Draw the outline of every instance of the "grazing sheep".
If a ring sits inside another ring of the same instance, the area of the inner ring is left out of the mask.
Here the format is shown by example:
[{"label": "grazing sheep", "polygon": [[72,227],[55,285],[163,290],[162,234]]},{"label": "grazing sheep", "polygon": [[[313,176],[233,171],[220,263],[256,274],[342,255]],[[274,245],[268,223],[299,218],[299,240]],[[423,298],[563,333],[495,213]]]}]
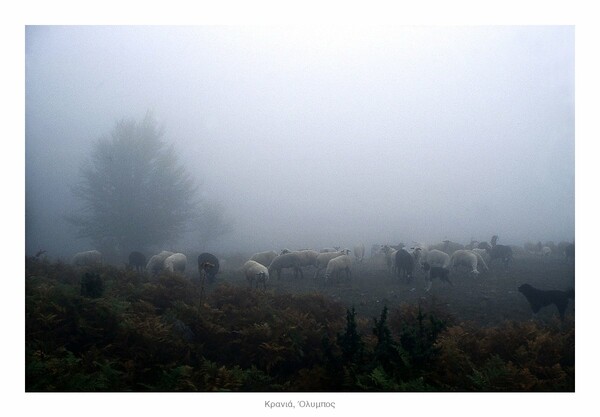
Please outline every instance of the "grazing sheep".
[{"label": "grazing sheep", "polygon": [[450,272],[448,268],[437,266],[430,266],[427,262],[424,265],[424,270],[428,273],[427,286],[425,291],[428,292],[430,291],[432,284],[434,278],[439,278],[443,281],[453,285],[449,278],[449,274]]},{"label": "grazing sheep", "polygon": [[164,262],[169,256],[173,255],[173,252],[167,251],[161,251],[160,253],[155,255],[151,257],[146,266],[146,271],[152,274],[152,275],[156,275],[161,272],[164,268]]},{"label": "grazing sheep", "polygon": [[573,244],[568,244],[565,248],[564,253],[565,251],[566,260],[569,261],[575,261],[575,245]]},{"label": "grazing sheep", "polygon": [[447,266],[450,269],[454,269],[460,266],[464,266],[470,268],[470,272],[474,275],[479,275],[478,266],[478,259],[481,266],[484,270],[488,270],[487,266],[483,260],[478,254],[468,250],[462,250],[457,250],[450,256],[450,260]]},{"label": "grazing sheep", "polygon": [[268,268],[260,263],[252,260],[248,260],[242,267],[242,270],[245,276],[249,283],[251,288],[253,287],[253,282],[256,281],[256,288],[258,288],[259,283],[263,283],[263,289],[267,290],[266,289],[266,283],[269,279],[269,275]]},{"label": "grazing sheep", "polygon": [[490,262],[490,266],[495,259],[499,259],[503,261],[502,262],[505,268],[507,268],[510,260],[512,260],[513,256],[513,252],[511,246],[501,245],[495,245],[489,250]]},{"label": "grazing sheep", "polygon": [[547,241],[546,243],[545,241],[545,246],[551,249],[551,253],[557,253],[557,245],[552,241]]},{"label": "grazing sheep", "polygon": [[464,246],[458,243],[450,241],[451,240],[445,240],[440,243],[433,245],[429,246],[428,250],[437,249],[450,255],[456,251],[457,250],[465,249],[464,248]]},{"label": "grazing sheep", "polygon": [[415,257],[418,265],[421,265],[421,269],[427,273],[426,280],[428,284],[426,291],[429,291],[434,277],[439,277],[446,281],[448,278],[443,276],[444,272],[439,269],[443,269],[447,270],[447,267],[450,261],[450,256],[444,252],[433,248],[431,251],[426,251],[420,256]]},{"label": "grazing sheep", "polygon": [[423,249],[420,247],[413,247],[411,248],[410,248],[409,252],[413,257],[416,263],[418,264],[424,253]]},{"label": "grazing sheep", "polygon": [[342,271],[346,271],[346,279],[349,280],[351,275],[352,259],[347,255],[341,255],[332,259],[328,262],[325,274],[325,282],[327,283],[332,277],[335,277],[336,281],[339,280],[339,276]]},{"label": "grazing sheep", "polygon": [[331,252],[319,253],[316,259],[315,267],[317,268],[313,278],[313,279],[317,279],[319,274],[321,270],[326,269],[328,264],[330,260],[336,257],[349,254],[350,251],[347,249],[335,252]]},{"label": "grazing sheep", "polygon": [[144,269],[146,265],[146,259],[145,255],[140,252],[134,251],[132,251],[129,255],[128,259],[129,263],[129,267],[134,268],[139,273],[143,272]]},{"label": "grazing sheep", "polygon": [[268,267],[274,258],[278,255],[277,252],[270,250],[272,251],[268,251],[256,253],[249,259],[255,261],[267,267]]},{"label": "grazing sheep", "polygon": [[413,256],[409,252],[404,249],[399,249],[395,254],[395,265],[398,278],[404,277],[406,283],[412,282],[412,276],[415,262]]},{"label": "grazing sheep", "polygon": [[396,270],[396,254],[398,250],[388,245],[384,245],[383,249],[382,250],[384,254],[386,262],[389,272],[393,274]]},{"label": "grazing sheep", "polygon": [[186,268],[187,262],[187,258],[184,254],[180,253],[175,253],[165,259],[164,264],[164,268],[166,271],[173,272],[184,273]]},{"label": "grazing sheep", "polygon": [[205,289],[205,281],[210,271],[212,271],[216,266],[218,270],[218,266],[208,261],[201,261],[198,266],[199,268],[199,281],[201,290],[200,291],[200,300],[204,299]]},{"label": "grazing sheep", "polygon": [[219,271],[220,265],[218,258],[214,255],[210,253],[202,253],[198,256],[197,260],[199,271],[201,278],[204,274],[207,277],[210,283],[214,282]]},{"label": "grazing sheep", "polygon": [[[491,248],[488,252],[490,256],[490,266],[495,259],[501,259],[503,263],[505,268],[507,268],[509,262],[513,257],[513,252],[511,246],[501,245],[497,245],[498,236],[494,235],[491,239]],[[541,254],[542,248],[541,241],[537,243],[537,252]]]},{"label": "grazing sheep", "polygon": [[365,250],[365,248],[363,244],[358,245],[354,246],[353,250],[355,259],[358,261],[356,262],[362,262],[364,258]]},{"label": "grazing sheep", "polygon": [[491,245],[487,242],[480,242],[477,246],[478,249],[491,250]]},{"label": "grazing sheep", "polygon": [[477,248],[480,242],[476,240],[472,239],[471,239],[470,243],[464,246],[466,247],[463,248],[470,250]]},{"label": "grazing sheep", "polygon": [[[539,242],[535,245],[535,252],[537,253],[541,253],[542,249],[543,246],[541,241],[537,241]],[[494,236],[492,239],[493,241],[494,237],[497,239],[497,236]],[[492,243],[492,246],[496,245],[494,244],[496,243]],[[493,242],[495,242],[494,240]]]},{"label": "grazing sheep", "polygon": [[215,264],[212,263],[208,261],[204,261],[200,264],[199,265],[199,270],[200,282],[203,286],[209,271],[215,267]]},{"label": "grazing sheep", "polygon": [[[535,246],[532,242],[528,241],[526,242],[525,242],[523,246],[525,251],[530,254],[535,254],[536,247]],[[488,248],[491,249],[491,248],[492,247]]]},{"label": "grazing sheep", "polygon": [[574,299],[575,296],[574,289],[570,289],[566,291],[554,290],[542,290],[535,288],[528,284],[524,284],[518,287],[518,291],[522,293],[526,298],[534,314],[537,314],[542,307],[548,306],[553,304],[557,306],[561,320],[564,320],[564,315],[569,299]]},{"label": "grazing sheep", "polygon": [[338,246],[336,247],[332,247],[324,248],[320,250],[320,253],[335,252],[339,251],[340,249],[340,247]]},{"label": "grazing sheep", "polygon": [[269,275],[272,275],[275,270],[279,281],[281,274],[281,269],[293,268],[294,272],[294,278],[297,278],[298,272],[303,279],[303,273],[301,268],[306,259],[298,252],[291,252],[283,254],[276,256],[271,263],[268,268]]},{"label": "grazing sheep", "polygon": [[426,251],[419,256],[418,255],[416,260],[422,264],[427,264],[431,267],[443,267],[448,265],[450,257],[448,254],[440,250],[432,249],[433,250]]},{"label": "grazing sheep", "polygon": [[89,250],[91,251],[80,252],[75,254],[72,259],[72,264],[78,266],[93,266],[102,263],[102,254],[97,250]]},{"label": "grazing sheep", "polygon": [[490,271],[488,266],[487,263],[484,258],[479,252],[475,251],[470,251],[477,257],[478,263],[478,267],[479,265],[484,272]]},{"label": "grazing sheep", "polygon": [[301,265],[302,267],[309,266],[316,266],[319,253],[313,250],[312,250],[304,249],[306,250],[301,250],[296,252],[300,255],[301,261]]},{"label": "grazing sheep", "polygon": [[489,263],[490,259],[490,256],[488,252],[484,249],[479,248],[475,248],[471,250],[471,251],[479,255],[483,259],[486,264]]}]

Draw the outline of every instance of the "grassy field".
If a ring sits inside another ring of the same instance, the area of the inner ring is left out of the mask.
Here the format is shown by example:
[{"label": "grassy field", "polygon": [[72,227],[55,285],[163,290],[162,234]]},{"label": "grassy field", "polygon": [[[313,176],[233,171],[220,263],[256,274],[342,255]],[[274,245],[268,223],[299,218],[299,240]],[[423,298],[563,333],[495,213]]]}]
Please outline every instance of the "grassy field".
[{"label": "grassy field", "polygon": [[[391,309],[404,303],[413,304],[424,302],[439,304],[452,313],[459,321],[474,321],[481,325],[496,325],[505,320],[528,320],[534,317],[524,296],[516,290],[520,284],[527,283],[539,289],[553,289],[564,290],[575,287],[574,266],[568,263],[561,257],[532,256],[516,257],[507,269],[498,261],[491,265],[490,271],[474,278],[465,271],[460,270],[451,275],[452,286],[437,280],[433,284],[429,292],[425,291],[424,273],[417,271],[413,284],[407,284],[389,272],[382,258],[367,258],[361,263],[354,263],[350,281],[342,280],[340,282],[325,284],[322,271],[318,280],[313,280],[315,268],[305,268],[304,279],[294,279],[292,270],[284,270],[281,280],[272,277],[267,289],[277,294],[288,293],[320,293],[349,307],[354,306],[357,312],[368,317],[376,317],[385,304]],[[248,285],[241,273],[229,270],[219,274],[219,281],[241,286]],[[552,306],[543,309],[536,315],[539,320],[551,320],[558,315],[556,307]],[[574,315],[574,303],[570,302],[566,312],[567,316]]]}]

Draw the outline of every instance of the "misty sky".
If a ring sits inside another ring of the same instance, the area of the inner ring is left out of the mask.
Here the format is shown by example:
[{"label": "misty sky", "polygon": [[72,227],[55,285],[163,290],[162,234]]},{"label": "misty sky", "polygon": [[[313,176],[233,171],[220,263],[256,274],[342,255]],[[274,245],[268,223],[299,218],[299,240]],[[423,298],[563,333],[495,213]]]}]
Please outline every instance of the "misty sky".
[{"label": "misty sky", "polygon": [[218,251],[292,248],[417,241],[435,243],[447,238],[465,244],[472,238],[486,240],[498,233],[500,243],[522,245],[525,241],[574,240],[574,30],[573,26],[377,27],[206,27],[29,26],[26,30],[26,245],[28,254],[43,248],[56,257],[91,248],[88,242],[78,240],[63,218],[76,207],[69,187],[78,181],[78,170],[91,151],[94,141],[109,133],[121,118],[141,119],[149,109],[166,129],[165,140],[174,143],[182,162],[200,183],[204,197],[221,202],[234,231],[210,245]]}]

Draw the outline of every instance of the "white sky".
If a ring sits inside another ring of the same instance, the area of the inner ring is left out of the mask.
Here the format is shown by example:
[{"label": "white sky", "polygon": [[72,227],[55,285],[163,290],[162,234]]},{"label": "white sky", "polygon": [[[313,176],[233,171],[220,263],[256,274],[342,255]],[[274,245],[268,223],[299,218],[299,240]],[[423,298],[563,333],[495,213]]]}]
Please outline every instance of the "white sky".
[{"label": "white sky", "polygon": [[[253,250],[287,247],[303,247],[420,241],[436,242],[446,238],[465,243],[472,237],[484,241],[498,233],[504,243],[522,244],[527,240],[572,240],[574,235],[574,28],[570,26],[482,27],[351,26],[199,27],[67,27],[29,27],[26,33],[26,89],[27,157],[28,205],[34,219],[51,215],[51,210],[40,214],[40,204],[62,214],[73,205],[67,188],[77,179],[77,168],[89,152],[92,141],[109,132],[115,121],[124,117],[141,118],[149,108],[166,127],[166,139],[175,143],[187,168],[203,183],[205,195],[222,202],[235,230],[219,243],[223,248]],[[32,227],[32,240],[46,232]]]}]

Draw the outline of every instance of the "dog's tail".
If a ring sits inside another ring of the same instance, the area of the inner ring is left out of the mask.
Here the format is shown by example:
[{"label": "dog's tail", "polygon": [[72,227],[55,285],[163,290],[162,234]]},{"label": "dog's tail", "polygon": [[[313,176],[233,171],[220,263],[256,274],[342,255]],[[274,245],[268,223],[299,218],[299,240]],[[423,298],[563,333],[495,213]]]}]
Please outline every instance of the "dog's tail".
[{"label": "dog's tail", "polygon": [[573,301],[575,297],[575,293],[574,288],[569,288],[566,292],[568,298],[573,299]]}]

